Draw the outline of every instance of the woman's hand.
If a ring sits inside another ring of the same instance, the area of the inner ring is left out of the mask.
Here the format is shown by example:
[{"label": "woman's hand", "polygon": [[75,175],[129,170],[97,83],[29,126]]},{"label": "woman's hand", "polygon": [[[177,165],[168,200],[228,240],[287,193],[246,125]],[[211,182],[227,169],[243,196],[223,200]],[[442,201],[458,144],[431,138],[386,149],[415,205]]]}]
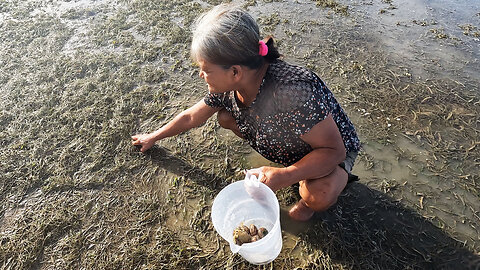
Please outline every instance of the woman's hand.
[{"label": "woman's hand", "polygon": [[260,182],[264,183],[265,184],[271,189],[275,192],[276,191],[282,188],[286,187],[290,185],[286,175],[285,172],[284,168],[280,168],[265,166],[258,168],[259,172],[257,176]]},{"label": "woman's hand", "polygon": [[155,143],[156,141],[155,137],[151,134],[139,134],[131,137],[132,139],[132,145],[140,145],[141,147],[140,151],[143,153],[144,152],[151,148]]}]

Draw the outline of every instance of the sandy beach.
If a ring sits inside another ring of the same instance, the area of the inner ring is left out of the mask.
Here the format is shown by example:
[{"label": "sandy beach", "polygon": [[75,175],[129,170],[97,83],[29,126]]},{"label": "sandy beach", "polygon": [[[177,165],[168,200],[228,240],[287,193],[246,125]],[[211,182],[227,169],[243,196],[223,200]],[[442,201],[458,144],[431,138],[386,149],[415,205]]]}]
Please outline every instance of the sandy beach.
[{"label": "sandy beach", "polygon": [[300,197],[293,186],[277,192],[280,205],[283,248],[277,259],[265,266],[254,266],[230,251],[228,243],[215,232],[210,217],[212,201],[222,188],[235,181],[243,179],[243,170],[266,165],[280,166],[264,159],[243,141],[220,127],[213,117],[200,127],[161,141],[144,155],[131,145],[130,135],[154,131],[207,94],[207,89],[189,55],[192,22],[200,13],[223,1],[86,0],[10,0],[0,2],[0,217],[0,269],[436,269],[480,269],[480,2],[473,0],[452,1],[344,0],[251,0],[233,2],[243,6],[257,19],[263,36],[273,35],[285,61],[310,68],[325,81],[355,125],[363,146],[353,171],[361,180],[347,186],[336,205],[305,223],[290,221],[286,212]]}]

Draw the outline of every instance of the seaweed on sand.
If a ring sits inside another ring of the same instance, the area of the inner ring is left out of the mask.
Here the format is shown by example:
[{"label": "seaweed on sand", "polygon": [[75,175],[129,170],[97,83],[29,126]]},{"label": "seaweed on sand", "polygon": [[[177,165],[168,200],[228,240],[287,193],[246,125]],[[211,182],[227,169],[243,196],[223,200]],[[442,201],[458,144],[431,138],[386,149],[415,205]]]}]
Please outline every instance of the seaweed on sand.
[{"label": "seaweed on sand", "polygon": [[[0,269],[54,268],[59,269],[215,269],[220,268],[257,269],[232,253],[225,242],[214,232],[210,219],[210,205],[216,193],[229,183],[242,177],[241,170],[248,165],[244,157],[251,151],[240,140],[224,133],[213,119],[197,129],[163,141],[143,155],[130,145],[130,135],[155,129],[204,95],[188,55],[189,27],[196,16],[208,5],[203,1],[92,1],[89,7],[61,8],[63,1],[29,1],[0,2],[0,63],[0,201]],[[289,234],[290,227],[285,227],[286,244],[278,259],[265,267],[279,269],[353,269],[412,269],[426,267],[446,267],[478,263],[478,211],[475,207],[479,194],[478,161],[479,101],[474,82],[462,79],[415,80],[410,69],[381,53],[367,34],[347,24],[333,25],[331,20],[321,16],[295,25],[288,23],[289,17],[280,12],[275,23],[281,50],[293,60],[304,63],[316,71],[324,78],[353,118],[365,145],[377,143],[385,147],[395,146],[400,136],[425,149],[430,160],[419,161],[419,155],[398,147],[392,151],[397,159],[419,163],[411,169],[418,175],[428,175],[437,189],[416,183],[414,176],[405,186],[392,179],[363,179],[365,184],[352,184],[333,209],[316,217],[300,235]],[[358,164],[368,171],[379,170],[379,158],[372,152],[361,152]],[[294,187],[277,193],[283,208],[298,200]],[[454,209],[435,201],[441,196],[450,196],[461,208]],[[283,2],[258,1],[251,9],[264,5],[283,5]],[[412,201],[406,194],[421,193],[424,199]],[[451,222],[467,227],[462,235]],[[292,35],[282,36],[287,27]],[[320,44],[316,36],[325,37]]]}]

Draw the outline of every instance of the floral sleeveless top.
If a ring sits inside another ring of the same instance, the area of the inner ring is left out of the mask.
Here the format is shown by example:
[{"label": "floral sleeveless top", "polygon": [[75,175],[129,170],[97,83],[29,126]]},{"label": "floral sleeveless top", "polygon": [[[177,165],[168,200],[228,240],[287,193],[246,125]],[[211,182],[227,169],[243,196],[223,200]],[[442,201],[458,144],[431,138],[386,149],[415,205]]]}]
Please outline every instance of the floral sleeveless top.
[{"label": "floral sleeveless top", "polygon": [[360,142],[353,125],[324,82],[315,74],[307,69],[289,64],[279,59],[269,65],[258,94],[256,98],[249,107],[244,107],[238,100],[234,91],[218,94],[207,94],[204,99],[205,103],[209,106],[218,108],[223,107],[232,114],[243,136],[255,150],[270,161],[288,166],[292,165],[313,150],[311,146],[302,140],[300,136],[308,132],[311,128],[331,114],[341,134],[347,152],[360,150]]}]

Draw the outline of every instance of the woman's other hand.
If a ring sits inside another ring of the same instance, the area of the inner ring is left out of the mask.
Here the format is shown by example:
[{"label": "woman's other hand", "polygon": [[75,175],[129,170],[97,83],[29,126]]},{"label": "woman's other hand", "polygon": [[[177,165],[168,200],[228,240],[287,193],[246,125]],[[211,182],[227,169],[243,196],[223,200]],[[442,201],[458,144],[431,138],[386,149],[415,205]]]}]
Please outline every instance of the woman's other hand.
[{"label": "woman's other hand", "polygon": [[265,166],[255,169],[252,170],[252,174],[255,174],[259,180],[261,182],[265,184],[271,189],[275,192],[276,191],[289,185],[288,182],[285,177],[286,177],[284,168],[280,168],[267,166]]},{"label": "woman's other hand", "polygon": [[141,146],[140,150],[142,153],[146,151],[152,147],[155,144],[156,140],[151,134],[138,134],[131,137],[132,139],[132,145],[139,146]]}]

